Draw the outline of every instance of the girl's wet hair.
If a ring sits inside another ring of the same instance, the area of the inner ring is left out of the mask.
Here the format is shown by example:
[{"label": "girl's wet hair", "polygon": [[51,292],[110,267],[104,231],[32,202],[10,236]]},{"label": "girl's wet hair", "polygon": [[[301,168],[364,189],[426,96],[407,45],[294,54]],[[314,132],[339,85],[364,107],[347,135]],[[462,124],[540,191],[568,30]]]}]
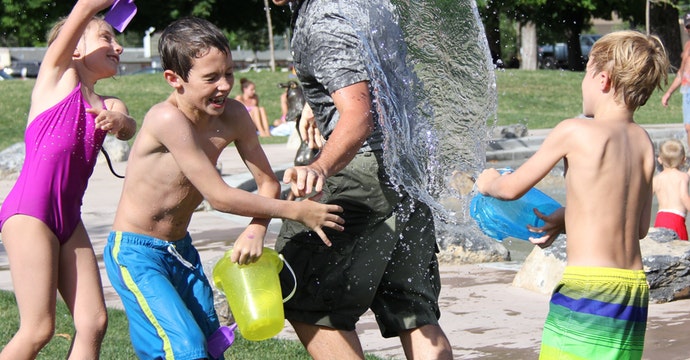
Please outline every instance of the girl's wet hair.
[{"label": "girl's wet hair", "polygon": [[635,110],[644,105],[656,88],[661,89],[662,83],[666,84],[670,65],[665,49],[661,41],[657,36],[644,34],[637,31],[628,30],[614,32],[606,35],[595,42],[590,53],[590,64],[596,73],[603,71],[608,72],[612,82],[611,86],[617,97],[631,110]]},{"label": "girl's wet hair", "polygon": [[[48,32],[46,36],[47,42],[48,47],[55,41],[63,27],[68,17],[63,17],[58,20]],[[104,21],[102,17],[98,16],[94,16],[87,27],[87,29],[91,22],[96,21],[103,23],[112,28],[111,25]]]},{"label": "girl's wet hair", "polygon": [[211,48],[215,48],[225,54],[230,54],[229,42],[220,29],[208,21],[197,17],[186,17],[175,21],[166,27],[159,41],[158,47],[161,59],[163,69],[170,70],[174,72],[186,81],[194,60],[206,54]]}]

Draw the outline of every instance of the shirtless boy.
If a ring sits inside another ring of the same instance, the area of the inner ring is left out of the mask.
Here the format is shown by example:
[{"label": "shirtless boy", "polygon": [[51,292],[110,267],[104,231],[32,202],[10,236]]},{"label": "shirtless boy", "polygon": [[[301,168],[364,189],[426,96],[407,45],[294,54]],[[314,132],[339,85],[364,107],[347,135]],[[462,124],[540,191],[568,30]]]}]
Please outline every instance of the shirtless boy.
[{"label": "shirtless boy", "polygon": [[685,160],[685,151],[682,143],[674,138],[666,141],[660,145],[659,150],[658,162],[663,166],[663,170],[654,177],[653,184],[653,189],[658,201],[658,209],[654,225],[655,228],[665,228],[673,230],[678,236],[679,240],[688,240],[688,235],[685,221],[685,217],[690,206],[690,196],[688,189],[690,178],[689,174],[679,169]]},{"label": "shirtless boy", "polygon": [[551,131],[538,151],[513,173],[501,175],[494,169],[484,170],[477,180],[478,191],[502,199],[516,199],[529,190],[561,160],[565,161],[566,207],[545,218],[547,222],[546,236],[531,241],[542,247],[550,246],[560,229],[567,234],[567,265],[562,279],[554,290],[543,332],[540,359],[641,359],[646,325],[649,290],[643,268],[639,242],[647,234],[651,218],[652,186],[655,165],[654,148],[647,132],[634,121],[634,112],[643,105],[666,78],[669,65],[663,46],[658,38],[633,31],[622,31],[605,35],[593,45],[582,84],[583,113],[592,119],[573,118],[564,120]]},{"label": "shirtless boy", "polygon": [[[198,253],[192,244],[187,228],[194,210],[205,197],[215,210],[254,218],[233,245],[232,261],[244,263],[255,261],[261,254],[267,226],[271,217],[286,218],[299,221],[310,227],[327,243],[322,226],[342,231],[342,218],[332,213],[343,211],[339,206],[321,204],[310,200],[291,202],[278,200],[280,186],[259,143],[254,125],[243,105],[228,97],[234,81],[231,53],[227,39],[219,29],[207,21],[196,18],[184,18],[171,23],[162,34],[159,45],[165,79],[174,90],[166,100],[153,106],[146,115],[130,154],[122,195],[104,254],[107,272],[112,284],[122,299],[130,324],[130,334],[135,351],[140,358],[168,358],[195,359],[208,357],[206,339],[220,326],[213,304],[212,290],[203,270]],[[258,195],[229,187],[214,168],[219,155],[232,142],[258,184]]]}]

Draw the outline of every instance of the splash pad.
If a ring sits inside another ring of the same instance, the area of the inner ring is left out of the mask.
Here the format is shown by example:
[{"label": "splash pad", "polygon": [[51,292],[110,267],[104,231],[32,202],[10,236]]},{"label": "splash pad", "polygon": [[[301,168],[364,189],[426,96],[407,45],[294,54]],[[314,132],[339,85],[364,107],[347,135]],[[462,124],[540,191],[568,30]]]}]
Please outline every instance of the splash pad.
[{"label": "splash pad", "polygon": [[[377,109],[380,115],[379,122],[385,135],[385,166],[394,183],[431,207],[434,213],[438,240],[442,249],[453,252],[460,262],[477,262],[469,253],[485,253],[487,261],[507,260],[509,255],[503,246],[484,236],[471,221],[467,212],[472,184],[467,180],[485,167],[485,146],[488,140],[487,121],[496,114],[496,82],[484,30],[474,0],[453,1],[433,0],[412,1],[406,0],[392,0],[387,6],[373,5],[366,1],[357,1],[341,9],[342,15],[351,22],[356,29],[377,29],[358,32],[363,44]],[[384,26],[394,22],[401,26]]]}]

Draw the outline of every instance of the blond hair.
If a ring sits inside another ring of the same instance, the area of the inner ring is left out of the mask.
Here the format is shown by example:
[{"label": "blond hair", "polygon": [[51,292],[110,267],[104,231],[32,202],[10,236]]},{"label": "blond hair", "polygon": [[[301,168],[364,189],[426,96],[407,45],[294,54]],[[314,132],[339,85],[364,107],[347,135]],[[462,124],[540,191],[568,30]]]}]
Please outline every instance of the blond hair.
[{"label": "blond hair", "polygon": [[606,35],[595,42],[590,53],[590,61],[596,74],[604,70],[609,73],[613,90],[617,101],[622,101],[627,108],[634,111],[645,104],[653,92],[657,88],[661,89],[662,83],[666,84],[670,65],[665,49],[660,39],[656,36],[643,34],[637,31],[627,30],[614,32]]},{"label": "blond hair", "polygon": [[[63,27],[68,17],[63,17],[58,20],[48,32],[46,37],[47,39],[47,45],[49,46],[55,41]],[[94,16],[90,21],[87,28],[91,25],[91,22],[97,21],[106,24],[110,26],[102,17],[98,16]]]},{"label": "blond hair", "polygon": [[673,139],[664,141],[659,148],[659,158],[663,167],[668,168],[679,168],[685,159],[685,152],[683,144],[679,140]]}]

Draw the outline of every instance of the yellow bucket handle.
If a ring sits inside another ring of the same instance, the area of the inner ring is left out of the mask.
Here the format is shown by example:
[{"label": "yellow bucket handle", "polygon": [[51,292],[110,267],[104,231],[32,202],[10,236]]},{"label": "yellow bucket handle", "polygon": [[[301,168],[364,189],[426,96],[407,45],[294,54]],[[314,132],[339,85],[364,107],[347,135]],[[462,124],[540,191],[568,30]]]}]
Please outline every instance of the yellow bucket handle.
[{"label": "yellow bucket handle", "polygon": [[285,298],[283,299],[283,303],[284,303],[290,300],[294,295],[296,291],[297,285],[296,275],[295,275],[294,271],[290,265],[286,260],[283,255],[279,253],[278,256],[284,263],[292,275],[294,282],[294,286],[292,290],[289,295]]}]

